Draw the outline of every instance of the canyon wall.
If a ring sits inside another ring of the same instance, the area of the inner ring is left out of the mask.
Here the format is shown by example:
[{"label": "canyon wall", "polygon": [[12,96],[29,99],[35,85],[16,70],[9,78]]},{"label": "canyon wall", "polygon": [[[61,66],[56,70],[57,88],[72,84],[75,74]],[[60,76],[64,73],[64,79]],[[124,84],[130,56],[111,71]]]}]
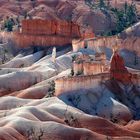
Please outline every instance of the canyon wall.
[{"label": "canyon wall", "polygon": [[80,30],[80,26],[77,26],[79,25],[73,23],[73,22],[62,21],[48,20],[34,19],[32,20],[23,20],[22,23],[22,32],[23,34],[38,35],[55,35],[68,37],[75,38],[80,38],[81,36]]},{"label": "canyon wall", "polygon": [[55,81],[55,95],[58,96],[62,94],[72,92],[77,90],[86,89],[91,89],[95,87],[98,87],[102,82],[106,82],[106,80],[110,80],[111,81],[113,80],[118,81],[124,84],[124,85],[133,84],[139,87],[140,85],[140,74],[135,74],[129,73],[126,67],[125,66],[123,58],[118,54],[118,50],[114,50],[113,54],[111,59],[110,70],[105,72],[105,55],[103,54],[101,54],[101,58],[104,58],[100,61],[88,61],[90,62],[82,61],[81,63],[75,62],[73,66],[74,66],[74,73],[79,72],[83,72],[84,75],[69,77],[60,78]]},{"label": "canyon wall", "polygon": [[75,40],[77,39],[73,39],[72,42],[73,51],[75,52],[82,48],[85,48],[85,41],[81,39]]},{"label": "canyon wall", "polygon": [[[73,50],[74,52],[77,51],[82,48],[88,48],[94,50],[98,50],[99,47],[106,47],[104,46],[111,48],[112,48],[113,44],[114,46],[116,42],[120,44],[121,42],[121,38],[120,40],[117,36],[113,36],[111,37],[102,37],[87,39],[82,40],[78,41],[78,40],[73,41]],[[81,45],[82,44],[84,45]]]},{"label": "canyon wall", "polygon": [[83,73],[85,75],[93,75],[98,74],[104,72],[104,64],[99,61],[94,61],[90,62],[86,62],[80,63],[74,62],[73,65],[74,75],[82,74]]},{"label": "canyon wall", "polygon": [[92,75],[102,73],[104,72],[104,66],[101,62],[97,62],[95,61],[93,62],[87,62],[83,63],[83,74],[86,75]]},{"label": "canyon wall", "polygon": [[[72,42],[77,44],[77,39],[81,41],[82,38],[93,38],[94,36],[94,34],[88,31],[83,33],[80,32],[80,26],[72,22],[65,21],[59,20],[58,21],[54,20],[55,21],[51,20],[33,19],[28,19],[30,20],[23,20],[22,22],[22,26],[20,30],[21,31],[16,31],[11,33],[7,33],[10,37],[12,40],[13,46],[15,46],[18,48],[25,48],[35,46],[42,47],[57,46],[61,46],[72,45]],[[74,41],[76,38],[76,42]],[[81,44],[79,45],[80,47],[81,45]],[[84,45],[84,44],[82,45],[83,47]]]},{"label": "canyon wall", "polygon": [[[108,73],[104,73],[100,74],[87,76],[82,76],[66,77],[60,78],[55,81],[55,95],[58,96],[62,94],[66,94],[73,91],[84,89],[94,89],[92,88],[99,86],[102,82],[106,82],[105,81],[110,79],[110,74]],[[133,75],[132,74],[131,80],[133,84],[139,87],[140,85],[140,75],[135,75],[137,74]]]},{"label": "canyon wall", "polygon": [[108,73],[102,73],[102,74],[87,76],[82,76],[66,77],[60,78],[55,81],[55,95],[58,96],[64,93],[72,92],[73,91],[83,89],[91,89],[97,86],[102,82],[109,79],[110,78],[110,74]]},{"label": "canyon wall", "polygon": [[38,35],[24,34],[20,32],[0,32],[0,40],[2,40],[4,42],[8,42],[9,47],[18,48],[26,48],[34,46],[43,47],[56,46],[60,46],[71,45],[72,43],[72,38],[68,37],[64,37],[55,35],[48,35],[50,36],[44,35]]},{"label": "canyon wall", "polygon": [[73,51],[75,52],[82,48],[88,48],[94,50],[99,51],[103,52],[102,51],[104,48],[105,47],[111,48],[111,50],[113,46],[117,44],[120,49],[126,49],[128,50],[137,52],[138,55],[140,55],[140,48],[139,50],[140,38],[138,37],[127,37],[126,39],[122,39],[117,36],[113,36],[109,37],[101,37],[90,39],[83,40],[77,41],[76,40],[71,43],[73,43],[72,47],[73,45]]},{"label": "canyon wall", "polygon": [[72,43],[72,39],[77,38],[81,38],[80,28],[79,25],[73,23],[73,22],[62,21],[44,20],[38,19],[34,19],[32,20],[23,20],[22,23],[22,27],[20,32],[14,32],[12,38],[15,43],[16,46],[22,48],[30,47],[35,46],[45,47],[52,46],[60,46],[71,45]]},{"label": "canyon wall", "polygon": [[106,68],[106,61],[107,59],[105,53],[98,54],[98,53],[93,57],[94,56],[84,55],[86,54],[82,55],[81,55],[78,57],[76,59],[73,63],[74,76],[75,75],[83,74],[86,75],[92,75],[100,73],[107,71],[109,70],[107,69]]},{"label": "canyon wall", "polygon": [[74,75],[76,75],[80,73],[83,73],[83,63],[79,63],[75,62],[74,61],[73,66]]},{"label": "canyon wall", "polygon": [[48,36],[36,35],[38,36],[34,35],[26,34],[27,35],[20,33],[14,33],[12,37],[12,38],[15,43],[16,47],[25,48],[35,46],[45,47],[52,46],[63,46],[71,44],[72,40],[73,39],[69,37],[55,36]]}]

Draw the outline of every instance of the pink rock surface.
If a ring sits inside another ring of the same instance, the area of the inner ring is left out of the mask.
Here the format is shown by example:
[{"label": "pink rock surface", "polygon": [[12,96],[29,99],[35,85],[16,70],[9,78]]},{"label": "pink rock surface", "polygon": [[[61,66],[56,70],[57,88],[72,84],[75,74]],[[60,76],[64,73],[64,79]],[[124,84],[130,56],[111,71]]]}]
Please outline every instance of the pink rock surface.
[{"label": "pink rock surface", "polygon": [[[90,140],[103,140],[108,137],[108,138],[112,138],[114,140],[123,140],[127,139],[134,140],[140,139],[140,135],[139,131],[137,132],[129,130],[127,127],[120,126],[116,124],[114,124],[107,120],[99,117],[95,117],[90,115],[88,115],[75,108],[68,106],[58,99],[56,97],[52,98],[37,100],[31,100],[15,98],[11,97],[16,101],[17,106],[13,107],[10,111],[6,106],[3,106],[0,111],[0,118],[1,116],[0,123],[0,138],[3,140],[8,140],[9,138],[12,140],[17,140],[19,139],[24,140],[28,139],[29,136],[33,138],[34,139],[40,136],[43,140],[53,140],[54,138],[60,140],[66,139],[67,140],[82,140],[86,138]],[[9,102],[9,108],[11,107],[10,103],[12,98],[7,96],[0,99],[0,103],[4,100],[10,101]],[[18,106],[22,103],[20,102],[24,102],[23,106]]]}]

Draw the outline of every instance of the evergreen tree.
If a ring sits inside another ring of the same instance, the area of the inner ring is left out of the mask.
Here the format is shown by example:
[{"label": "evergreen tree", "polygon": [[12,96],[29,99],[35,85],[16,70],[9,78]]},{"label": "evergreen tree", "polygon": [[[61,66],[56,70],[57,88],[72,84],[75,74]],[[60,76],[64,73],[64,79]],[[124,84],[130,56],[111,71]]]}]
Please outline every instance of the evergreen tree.
[{"label": "evergreen tree", "polygon": [[14,22],[12,18],[7,17],[7,19],[5,20],[4,27],[8,30],[6,31],[11,32],[13,30]]},{"label": "evergreen tree", "polygon": [[136,22],[137,20],[137,12],[135,4],[132,3],[131,5],[127,5],[129,4],[126,2],[123,7],[123,9],[119,9],[113,8],[111,9],[112,11],[116,16],[117,25],[116,26],[116,33],[120,33],[122,31],[126,28],[130,26]]},{"label": "evergreen tree", "polygon": [[128,21],[128,25],[130,25],[136,22],[137,20],[137,12],[136,7],[134,3],[132,3],[128,8],[127,13]]},{"label": "evergreen tree", "polygon": [[106,7],[106,5],[104,1],[105,0],[99,0],[99,8],[101,9]]}]

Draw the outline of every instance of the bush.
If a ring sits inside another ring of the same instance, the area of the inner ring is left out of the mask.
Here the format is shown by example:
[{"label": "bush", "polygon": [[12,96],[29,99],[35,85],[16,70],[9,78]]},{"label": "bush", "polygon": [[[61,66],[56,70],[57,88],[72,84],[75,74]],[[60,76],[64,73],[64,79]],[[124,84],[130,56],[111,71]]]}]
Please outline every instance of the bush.
[{"label": "bush", "polygon": [[14,24],[14,20],[11,18],[7,17],[7,18],[4,23],[4,28],[6,28],[8,32],[11,32],[13,29]]},{"label": "bush", "polygon": [[76,55],[73,55],[72,57],[72,61],[73,63],[76,59]]},{"label": "bush", "polygon": [[75,70],[71,69],[71,76],[74,76],[74,71]]},{"label": "bush", "polygon": [[53,81],[49,82],[50,86],[48,90],[48,96],[47,94],[46,98],[51,97],[53,97],[55,92],[55,83],[56,82]]}]

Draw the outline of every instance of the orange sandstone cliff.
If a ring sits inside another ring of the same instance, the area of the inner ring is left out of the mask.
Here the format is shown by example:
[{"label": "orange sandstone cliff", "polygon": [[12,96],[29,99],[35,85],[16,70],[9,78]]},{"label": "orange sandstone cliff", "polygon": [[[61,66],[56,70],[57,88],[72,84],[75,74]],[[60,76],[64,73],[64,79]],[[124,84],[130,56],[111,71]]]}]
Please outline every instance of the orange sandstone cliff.
[{"label": "orange sandstone cliff", "polygon": [[42,47],[55,46],[64,46],[70,44],[72,44],[72,39],[77,38],[81,38],[80,27],[72,22],[62,21],[56,21],[37,19],[30,19],[28,20],[23,20],[22,23],[22,28],[20,33],[15,33],[13,36],[13,40],[15,41],[16,45],[17,46],[22,48],[25,47],[38,46]]},{"label": "orange sandstone cliff", "polygon": [[62,21],[49,20],[35,19],[30,19],[28,20],[23,20],[22,23],[22,32],[23,34],[38,35],[56,35],[60,36],[76,38],[80,38],[81,36],[80,31],[80,27],[76,24],[72,23],[74,22]]}]

